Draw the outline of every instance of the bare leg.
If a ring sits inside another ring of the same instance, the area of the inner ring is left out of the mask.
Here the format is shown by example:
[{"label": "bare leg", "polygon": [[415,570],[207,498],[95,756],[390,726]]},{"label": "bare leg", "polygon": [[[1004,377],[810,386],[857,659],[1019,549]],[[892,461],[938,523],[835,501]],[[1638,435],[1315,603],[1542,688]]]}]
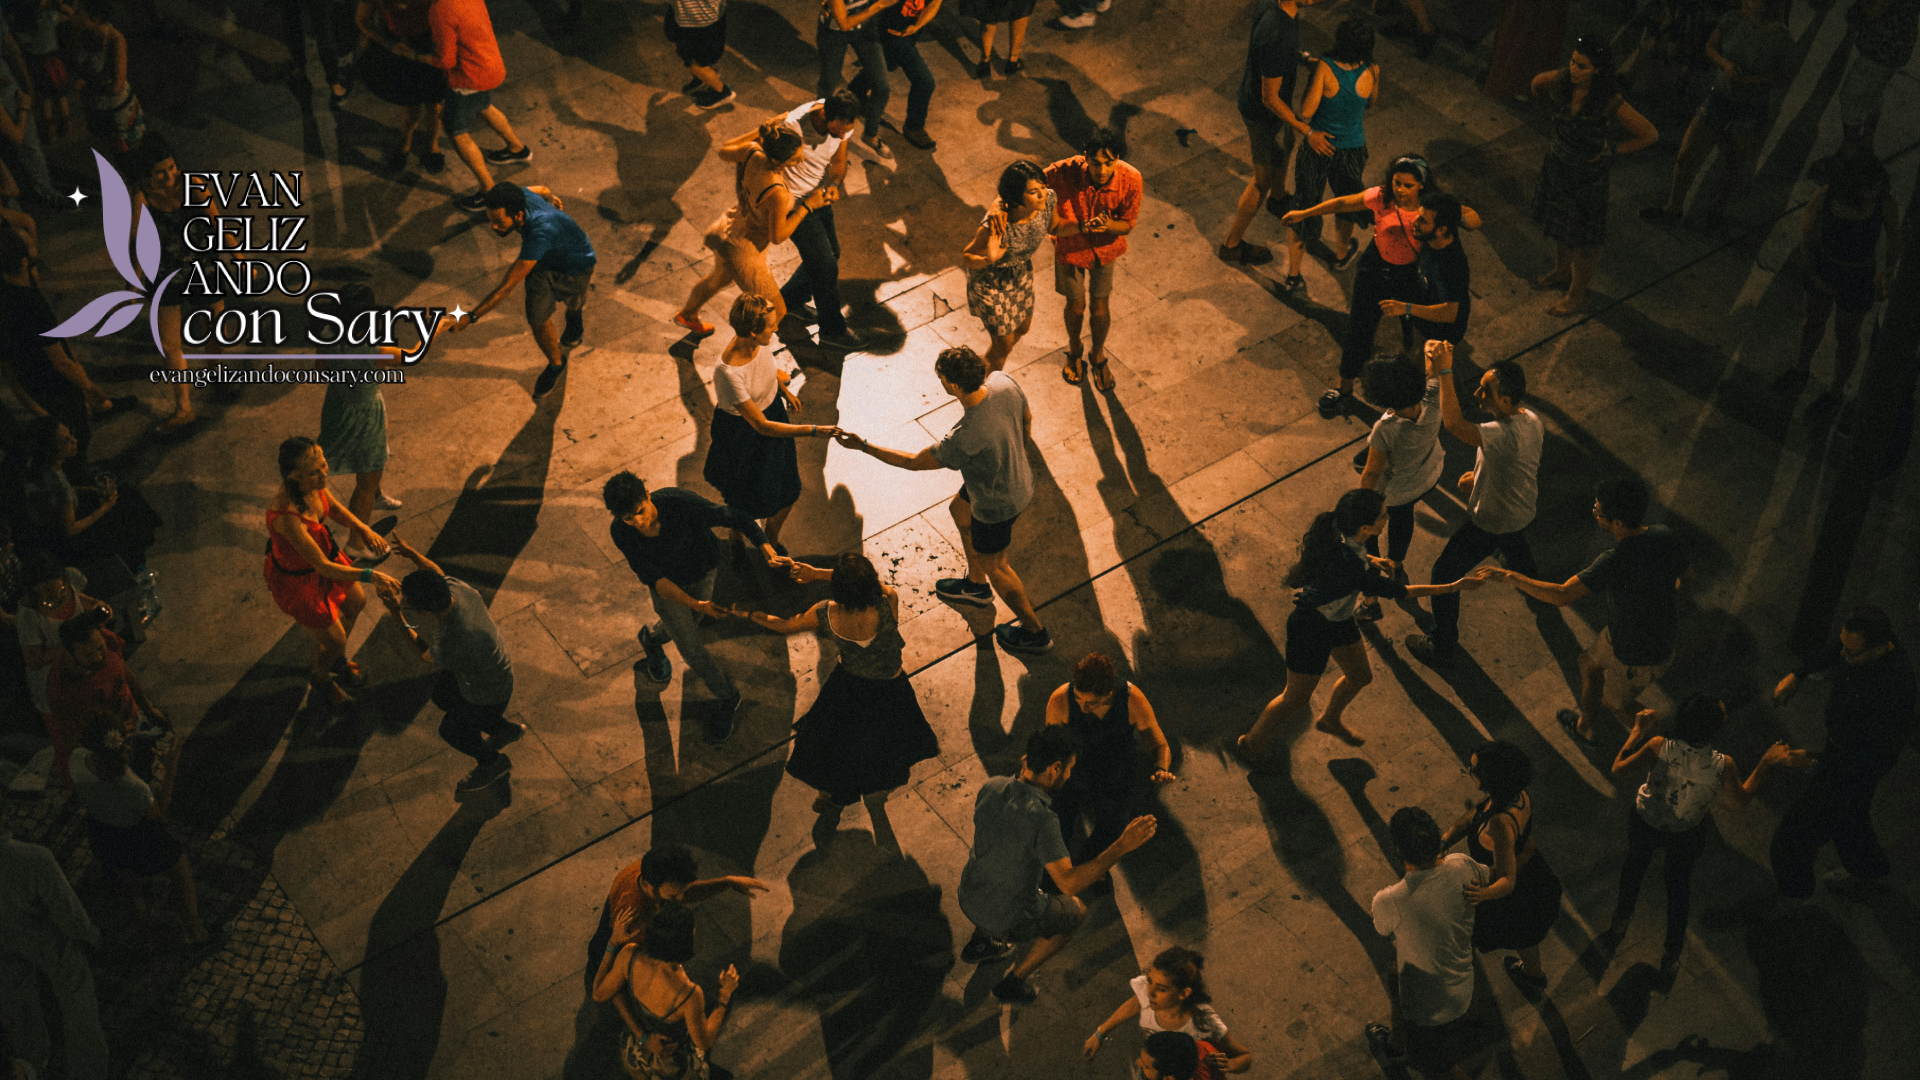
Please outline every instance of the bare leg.
[{"label": "bare leg", "polygon": [[1081,335],[1083,323],[1088,306],[1084,300],[1067,299],[1064,309],[1064,323],[1068,344],[1069,355],[1078,355],[1082,353]]},{"label": "bare leg", "polygon": [[688,65],[689,72],[705,86],[716,93],[724,90],[725,85],[715,68],[697,65]]},{"label": "bare leg", "polygon": [[526,148],[518,139],[509,121],[498,107],[489,105],[480,115],[493,130],[504,140],[506,149],[516,153]]},{"label": "bare leg", "polygon": [[1681,212],[1687,195],[1697,177],[1698,171],[1714,142],[1703,119],[1696,115],[1687,127],[1675,164],[1668,196],[1664,208],[1669,213],[1677,214]]},{"label": "bare leg", "polygon": [[1541,963],[1538,945],[1516,950],[1521,962],[1522,970],[1527,974],[1536,978],[1546,978],[1545,973]]},{"label": "bare leg", "polygon": [[1013,62],[1021,58],[1030,17],[1024,17],[1011,21],[1011,29],[1008,59]]},{"label": "bare leg", "polygon": [[335,659],[345,656],[346,632],[340,621],[336,621],[327,628],[300,627],[314,640],[316,646],[310,674],[310,683],[317,689],[325,689],[330,695],[330,701],[336,704],[346,701],[348,695],[333,679],[332,666]]},{"label": "bare leg", "polygon": [[1089,325],[1091,340],[1091,355],[1096,363],[1105,359],[1104,347],[1110,326],[1110,307],[1108,297],[1092,297],[1090,301]]},{"label": "bare leg", "polygon": [[1223,239],[1223,245],[1231,250],[1244,241],[1246,231],[1276,182],[1278,171],[1274,165],[1254,165],[1253,175],[1240,197]]},{"label": "bare leg", "polygon": [[1312,696],[1322,676],[1288,671],[1286,684],[1281,694],[1268,703],[1249,732],[1239,740],[1239,745],[1250,758],[1260,762],[1268,757],[1271,742],[1279,731],[1295,726],[1296,721],[1305,719],[1310,711]]},{"label": "bare leg", "polygon": [[546,359],[548,367],[558,367],[562,362],[562,351],[559,341],[559,334],[555,318],[551,316],[539,326],[530,327],[538,345]]},{"label": "bare leg", "polygon": [[483,192],[492,188],[494,179],[471,133],[463,132],[452,137],[456,154],[472,173]]},{"label": "bare leg", "polygon": [[982,23],[980,41],[982,59],[983,63],[991,60],[998,27],[996,23]]},{"label": "bare leg", "polygon": [[1556,243],[1555,263],[1552,270],[1534,280],[1533,287],[1539,290],[1561,288],[1569,285],[1572,279],[1572,249],[1563,244]]},{"label": "bare leg", "polygon": [[1405,0],[1406,6],[1414,18],[1421,34],[1429,36],[1434,35],[1436,31],[1426,10],[1424,0]]},{"label": "bare leg", "polygon": [[403,154],[411,151],[415,134],[423,115],[425,107],[420,105],[410,105],[405,108],[403,123],[401,127],[399,143]]},{"label": "bare leg", "polygon": [[193,878],[191,865],[184,850],[173,871],[181,887],[182,895],[182,925],[189,943],[197,944],[206,940],[210,936],[201,921],[198,907],[197,892]]},{"label": "bare leg", "polygon": [[443,125],[442,106],[437,103],[429,107],[427,149],[427,153],[438,153],[440,141],[443,133]]},{"label": "bare leg", "polygon": [[767,536],[770,543],[778,544],[779,537],[793,507],[788,506],[763,522],[763,530]]},{"label": "bare leg", "polygon": [[1330,698],[1315,726],[1317,730],[1333,735],[1352,745],[1361,745],[1365,741],[1345,725],[1342,717],[1344,710],[1373,679],[1365,645],[1357,643],[1332,649],[1332,658],[1340,666],[1342,674],[1333,686]]},{"label": "bare leg", "polygon": [[1035,631],[1044,629],[1024,590],[1024,584],[1006,561],[1004,552],[987,555],[976,552],[971,539],[971,504],[957,495],[949,502],[949,509],[960,533],[967,562],[967,581],[976,584],[990,584],[1007,604],[1023,627]]},{"label": "bare leg", "polygon": [[1031,315],[1015,332],[1009,335],[990,335],[991,345],[985,357],[990,371],[1002,371],[1010,354],[1031,327]]},{"label": "bare leg", "polygon": [[349,511],[357,518],[363,522],[369,521],[380,486],[383,475],[383,469],[355,474],[355,486],[349,500]]},{"label": "bare leg", "polygon": [[[1025,979],[1041,966],[1044,962],[1066,945],[1072,935],[1068,933],[1038,940],[1031,947],[1024,958],[1008,972],[1010,976]],[[1084,906],[1076,896],[1072,901],[1084,911]]]},{"label": "bare leg", "polygon": [[1566,295],[1549,310],[1556,314],[1566,315],[1573,314],[1584,308],[1588,301],[1588,287],[1598,258],[1599,248],[1571,249],[1571,272]]},{"label": "bare leg", "polygon": [[1576,724],[1576,730],[1582,739],[1591,740],[1596,737],[1594,722],[1596,718],[1609,717],[1613,714],[1604,699],[1606,676],[1605,668],[1582,654],[1578,660],[1581,682],[1580,714]]},{"label": "bare leg", "polygon": [[716,253],[714,266],[707,276],[694,284],[680,314],[689,320],[697,320],[703,307],[720,291],[732,282],[732,277],[725,264]]}]

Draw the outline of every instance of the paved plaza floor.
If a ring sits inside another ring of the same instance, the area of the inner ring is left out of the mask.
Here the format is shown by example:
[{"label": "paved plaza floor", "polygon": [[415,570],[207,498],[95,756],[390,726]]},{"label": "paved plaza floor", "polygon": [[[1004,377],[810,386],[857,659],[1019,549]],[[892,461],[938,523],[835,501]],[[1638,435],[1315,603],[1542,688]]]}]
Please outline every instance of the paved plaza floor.
[{"label": "paved plaza floor", "polygon": [[[1283,264],[1236,270],[1212,253],[1250,168],[1235,100],[1251,10],[1243,2],[1118,0],[1089,32],[1032,31],[1022,76],[973,79],[969,22],[944,13],[923,49],[939,81],[925,154],[890,132],[896,161],[855,160],[837,216],[850,318],[874,346],[847,356],[784,344],[806,374],[805,417],[913,451],[945,432],[958,412],[931,371],[939,349],[988,343],[967,305],[958,257],[1012,158],[1057,159],[1097,123],[1122,128],[1147,196],[1113,292],[1114,393],[1067,386],[1058,376],[1065,338],[1043,250],[1035,327],[1007,365],[1033,403],[1037,496],[1011,552],[1059,646],[1046,658],[1016,658],[981,638],[987,617],[937,602],[932,582],[962,567],[949,472],[907,473],[822,441],[799,446],[804,489],[785,538],[805,558],[862,547],[901,592],[908,669],[942,746],[884,806],[816,829],[811,791],[783,774],[786,740],[832,662],[815,640],[724,624],[715,650],[747,694],[737,733],[717,748],[697,736],[712,697],[696,684],[653,687],[634,668],[651,603],[611,543],[599,488],[618,469],[700,491],[720,338],[692,347],[669,320],[706,263],[702,230],[734,197],[715,145],[814,95],[813,4],[735,0],[725,73],[740,97],[714,113],[692,107],[654,4],[587,0],[578,26],[553,2],[491,4],[510,76],[496,98],[535,155],[501,177],[558,191],[600,253],[586,334],[558,391],[530,400],[540,357],[513,300],[386,388],[399,533],[483,592],[514,656],[519,742],[510,786],[456,803],[452,786],[472,764],[437,738],[430,677],[389,619],[363,619],[350,647],[375,684],[339,713],[305,702],[309,640],[268,598],[259,559],[279,440],[318,428],[320,386],[271,386],[197,396],[211,423],[185,444],[147,439],[148,417],[107,421],[99,445],[168,520],[152,559],[166,602],[134,666],[189,734],[173,817],[201,864],[216,941],[204,952],[100,959],[115,1060],[139,1077],[552,1078],[616,1075],[583,992],[588,946],[611,875],[657,842],[691,844],[705,875],[753,874],[772,889],[701,906],[696,979],[739,965],[740,997],[713,1060],[755,1080],[1121,1077],[1139,1045],[1129,1030],[1088,1063],[1079,1048],[1148,959],[1170,943],[1203,951],[1217,1008],[1263,1077],[1400,1076],[1369,1053],[1362,1027],[1388,1017],[1392,946],[1371,929],[1370,898],[1392,880],[1384,820],[1409,805],[1449,821],[1475,792],[1461,763],[1487,737],[1516,741],[1537,762],[1538,845],[1567,888],[1544,958],[1550,992],[1531,1002],[1485,957],[1475,997],[1508,1034],[1489,1077],[1902,1077],[1920,1060],[1920,764],[1910,752],[1882,789],[1876,817],[1899,868],[1889,886],[1776,914],[1766,845],[1793,778],[1741,811],[1717,807],[1695,885],[1695,920],[1677,978],[1659,977],[1661,886],[1652,881],[1617,956],[1594,947],[1611,911],[1632,793],[1608,776],[1617,729],[1589,750],[1557,725],[1604,608],[1544,609],[1498,587],[1465,598],[1465,663],[1441,673],[1407,655],[1418,607],[1404,603],[1365,631],[1376,678],[1347,715],[1365,746],[1299,734],[1288,773],[1251,776],[1226,750],[1284,681],[1285,571],[1309,519],[1352,485],[1363,423],[1319,419],[1313,402],[1332,377],[1352,278],[1310,258],[1304,292],[1282,291]],[[1718,228],[1652,226],[1635,213],[1664,192],[1686,111],[1648,101],[1662,146],[1619,164],[1591,314],[1561,319],[1528,283],[1552,258],[1528,211],[1546,137],[1540,114],[1475,88],[1489,49],[1447,38],[1429,63],[1382,38],[1383,93],[1367,122],[1373,168],[1417,150],[1487,224],[1465,240],[1476,293],[1465,366],[1522,362],[1548,430],[1533,543],[1545,577],[1567,577],[1607,545],[1588,512],[1598,479],[1640,475],[1696,557],[1678,657],[1647,702],[1664,706],[1699,687],[1725,694],[1736,720],[1725,743],[1746,769],[1778,737],[1819,745],[1821,693],[1771,706],[1833,474],[1832,427],[1765,389],[1792,360],[1801,291],[1795,248],[1810,164],[1838,145],[1836,90],[1848,59],[1843,2],[1821,12],[1796,3],[1789,25],[1804,61],[1749,185]],[[382,303],[474,307],[518,250],[449,204],[467,176],[386,170],[399,112],[359,91],[337,113],[273,80],[275,16],[161,3],[192,31],[185,45],[134,39],[135,78],[185,169],[304,169],[315,270],[326,285],[368,280]],[[1159,835],[1124,862],[1084,931],[1037,976],[1038,1004],[1002,1007],[987,991],[1002,969],[958,963],[970,926],[954,901],[980,782],[1007,773],[1075,660],[1095,648],[1123,658],[1172,740],[1177,781],[1151,794]],[[1871,506],[1844,597],[1881,602],[1914,635],[1920,514],[1911,462]],[[63,316],[115,281],[92,204],[42,220],[47,290]],[[112,941],[114,894],[87,863],[75,809],[52,795],[22,813],[67,860]],[[793,613],[819,597],[741,561],[722,570],[718,597]],[[80,353],[112,389],[167,407],[144,373],[150,347],[86,342]],[[1878,145],[1891,156],[1920,140],[1920,92],[1910,67],[1891,83]],[[1422,505],[1409,567],[1418,582],[1465,511],[1443,490]],[[1308,8],[1302,44],[1318,51],[1359,4]],[[1621,10],[1576,9],[1573,32],[1613,32]],[[1890,161],[1905,207],[1920,150]],[[1281,244],[1279,224],[1263,210],[1248,238]],[[1471,450],[1448,440],[1449,475],[1471,468]]]}]

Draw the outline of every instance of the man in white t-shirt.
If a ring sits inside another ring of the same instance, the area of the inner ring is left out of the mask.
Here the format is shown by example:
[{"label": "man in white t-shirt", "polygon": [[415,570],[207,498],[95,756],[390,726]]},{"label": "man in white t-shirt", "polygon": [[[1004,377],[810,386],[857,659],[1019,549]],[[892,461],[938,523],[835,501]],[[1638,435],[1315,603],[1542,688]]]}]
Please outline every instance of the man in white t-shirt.
[{"label": "man in white t-shirt", "polygon": [[[840,248],[831,205],[809,213],[790,237],[800,255],[801,264],[781,290],[788,314],[800,321],[819,325],[819,345],[850,352],[864,347],[864,338],[847,327],[838,290],[838,263]],[[822,188],[841,185],[848,170],[847,143],[859,116],[860,106],[852,92],[842,87],[829,95],[793,109],[785,115],[784,125],[802,135],[803,150],[784,171],[787,188],[797,201]]]},{"label": "man in white t-shirt", "polygon": [[1371,902],[1376,931],[1394,940],[1397,967],[1396,1032],[1376,1022],[1365,1029],[1371,1044],[1392,1061],[1404,1055],[1416,1069],[1427,1075],[1466,1075],[1459,1067],[1472,1051],[1464,1021],[1472,1003],[1475,973],[1473,957],[1474,902],[1468,891],[1488,884],[1488,869],[1461,852],[1443,856],[1442,836],[1438,825],[1426,810],[1411,806],[1395,812],[1388,827],[1403,868],[1402,880],[1379,891]]},{"label": "man in white t-shirt", "polygon": [[[1530,578],[1537,577],[1537,566],[1523,530],[1535,517],[1538,490],[1537,477],[1545,429],[1537,414],[1521,406],[1526,394],[1526,373],[1513,361],[1496,362],[1481,378],[1473,397],[1492,419],[1475,425],[1464,417],[1452,377],[1453,348],[1449,342],[1429,341],[1426,356],[1429,377],[1439,380],[1441,420],[1447,432],[1478,450],[1475,469],[1460,476],[1456,485],[1466,498],[1470,519],[1448,541],[1432,567],[1434,583],[1457,581],[1490,555],[1499,552],[1508,569]],[[1458,644],[1459,596],[1452,594],[1432,598],[1434,625],[1431,635],[1411,634],[1406,641],[1409,652],[1430,666],[1454,659]]]}]

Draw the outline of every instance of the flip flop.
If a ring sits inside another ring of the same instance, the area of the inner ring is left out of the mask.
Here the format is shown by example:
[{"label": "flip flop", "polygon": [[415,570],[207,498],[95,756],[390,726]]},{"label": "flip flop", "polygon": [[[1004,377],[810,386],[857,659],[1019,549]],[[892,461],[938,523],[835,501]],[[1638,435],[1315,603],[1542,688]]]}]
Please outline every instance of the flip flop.
[{"label": "flip flop", "polygon": [[1083,354],[1068,354],[1062,369],[1062,377],[1065,382],[1074,386],[1082,386],[1085,380],[1085,362]]},{"label": "flip flop", "polygon": [[1103,359],[1091,362],[1094,386],[1099,391],[1103,393],[1114,391],[1116,383],[1109,367],[1109,360]]}]

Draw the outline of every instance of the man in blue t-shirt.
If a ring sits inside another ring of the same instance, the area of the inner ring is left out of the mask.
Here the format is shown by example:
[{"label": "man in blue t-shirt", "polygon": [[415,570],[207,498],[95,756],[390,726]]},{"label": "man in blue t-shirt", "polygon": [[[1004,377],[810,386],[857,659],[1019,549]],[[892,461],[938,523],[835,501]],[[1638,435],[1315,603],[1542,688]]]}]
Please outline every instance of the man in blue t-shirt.
[{"label": "man in blue t-shirt", "polygon": [[[462,320],[455,320],[449,332],[460,332],[499,304],[522,281],[526,282],[525,316],[548,363],[535,382],[532,396],[538,400],[553,388],[568,362],[563,351],[578,345],[583,337],[583,309],[596,261],[594,249],[582,228],[562,211],[562,199],[545,186],[525,187],[502,181],[484,193],[488,222],[497,235],[505,236],[518,229],[522,235],[522,248],[498,288]],[[567,308],[564,332],[556,333],[550,321],[556,307],[562,303]]]}]

